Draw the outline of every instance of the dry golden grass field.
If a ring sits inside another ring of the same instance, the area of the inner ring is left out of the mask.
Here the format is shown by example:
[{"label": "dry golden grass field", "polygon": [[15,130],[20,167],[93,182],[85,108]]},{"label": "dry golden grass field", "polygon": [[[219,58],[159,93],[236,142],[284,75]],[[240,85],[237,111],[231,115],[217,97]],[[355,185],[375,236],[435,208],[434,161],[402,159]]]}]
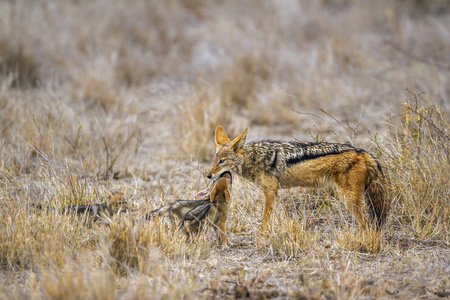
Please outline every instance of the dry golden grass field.
[{"label": "dry golden grass field", "polygon": [[[0,1],[0,299],[232,299],[242,297],[253,299],[448,299],[450,295],[450,2],[443,0],[322,0],[224,1],[202,0],[132,1],[42,0]],[[231,206],[227,222],[229,248],[219,247],[212,229],[189,242],[165,218],[142,219],[147,212],[178,199],[195,199],[195,194],[209,183],[205,177],[215,152],[214,128],[221,124],[233,138],[249,126],[248,141],[267,139],[342,142],[366,149],[380,160],[391,183],[392,207],[387,224],[380,232],[363,232],[333,190],[281,189],[267,233],[259,234],[264,197],[252,183],[234,177]],[[69,205],[100,203],[105,200],[105,188],[116,192],[125,187],[129,211],[91,223],[86,217],[62,214],[60,210]]]}]

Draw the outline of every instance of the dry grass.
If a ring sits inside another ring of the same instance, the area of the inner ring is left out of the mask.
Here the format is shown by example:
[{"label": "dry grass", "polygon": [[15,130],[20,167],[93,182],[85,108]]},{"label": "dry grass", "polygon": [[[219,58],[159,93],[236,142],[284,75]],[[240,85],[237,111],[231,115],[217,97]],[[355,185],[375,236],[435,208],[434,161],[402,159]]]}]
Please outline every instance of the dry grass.
[{"label": "dry grass", "polygon": [[[131,299],[230,298],[249,296],[254,299],[274,298],[327,299],[367,298],[436,299],[450,296],[450,174],[450,94],[449,85],[450,15],[445,1],[265,1],[257,4],[250,1],[83,1],[2,1],[0,10],[0,299]],[[196,192],[207,184],[204,174],[214,153],[213,133],[216,126],[221,124],[233,137],[249,126],[249,139],[295,139],[352,143],[375,154],[384,165],[392,186],[392,210],[387,225],[381,232],[359,232],[357,224],[333,191],[294,189],[281,191],[267,234],[258,235],[263,204],[263,195],[249,183],[236,177],[227,228],[231,247],[219,248],[212,231],[205,232],[189,242],[165,219],[142,220],[144,213],[177,199],[193,199]],[[126,186],[131,211],[92,224],[84,217],[62,215],[59,211],[67,205],[103,202],[104,188],[117,189]]]}]

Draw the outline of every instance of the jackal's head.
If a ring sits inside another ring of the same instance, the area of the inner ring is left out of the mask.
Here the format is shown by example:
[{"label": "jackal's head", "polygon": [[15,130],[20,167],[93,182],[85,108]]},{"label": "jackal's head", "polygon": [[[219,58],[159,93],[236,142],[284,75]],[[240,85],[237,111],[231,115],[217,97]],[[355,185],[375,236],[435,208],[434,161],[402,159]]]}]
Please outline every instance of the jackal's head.
[{"label": "jackal's head", "polygon": [[202,199],[206,197],[208,197],[211,199],[210,197],[211,193],[216,187],[218,183],[222,177],[225,181],[225,185],[226,183],[230,188],[231,190],[232,180],[232,175],[230,172],[226,171],[219,175],[219,177],[214,180],[211,180],[206,189],[200,191],[196,194],[196,198]]},{"label": "jackal's head", "polygon": [[126,187],[125,187],[119,192],[111,193],[111,192],[105,189],[106,195],[107,193],[107,200],[108,208],[116,212],[126,210],[128,207],[127,200],[126,202],[125,195]]},{"label": "jackal's head", "polygon": [[215,133],[216,153],[213,161],[213,165],[210,171],[206,176],[210,179],[214,179],[218,178],[221,174],[227,171],[233,173],[241,174],[242,168],[241,168],[244,161],[243,154],[243,148],[246,140],[247,134],[247,127],[242,134],[236,137],[232,142],[228,137],[224,130],[221,126],[217,126]]}]

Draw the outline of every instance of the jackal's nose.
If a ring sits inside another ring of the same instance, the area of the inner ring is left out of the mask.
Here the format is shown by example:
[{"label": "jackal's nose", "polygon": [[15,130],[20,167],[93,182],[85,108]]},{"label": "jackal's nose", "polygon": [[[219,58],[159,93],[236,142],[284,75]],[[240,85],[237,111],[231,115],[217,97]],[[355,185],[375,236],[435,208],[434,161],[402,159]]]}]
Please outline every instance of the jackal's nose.
[{"label": "jackal's nose", "polygon": [[213,178],[212,177],[212,175],[211,174],[207,174],[206,178],[207,177],[209,179]]}]

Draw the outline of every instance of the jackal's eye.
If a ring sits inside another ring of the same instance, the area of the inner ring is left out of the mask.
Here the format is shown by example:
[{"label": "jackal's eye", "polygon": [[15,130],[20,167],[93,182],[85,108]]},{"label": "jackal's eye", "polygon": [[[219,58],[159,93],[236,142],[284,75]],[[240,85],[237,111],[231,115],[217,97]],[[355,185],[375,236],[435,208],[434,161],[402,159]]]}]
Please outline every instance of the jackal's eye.
[{"label": "jackal's eye", "polygon": [[223,164],[225,161],[225,159],[220,159],[218,163],[221,164]]}]

